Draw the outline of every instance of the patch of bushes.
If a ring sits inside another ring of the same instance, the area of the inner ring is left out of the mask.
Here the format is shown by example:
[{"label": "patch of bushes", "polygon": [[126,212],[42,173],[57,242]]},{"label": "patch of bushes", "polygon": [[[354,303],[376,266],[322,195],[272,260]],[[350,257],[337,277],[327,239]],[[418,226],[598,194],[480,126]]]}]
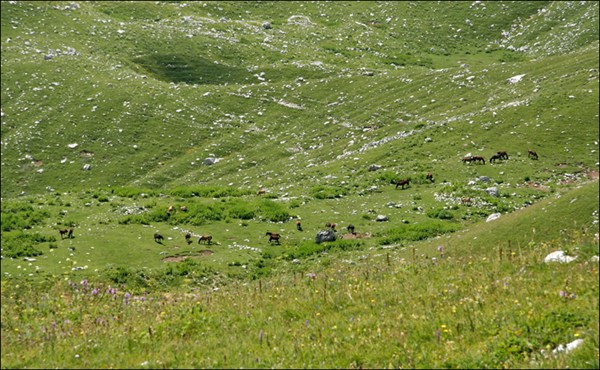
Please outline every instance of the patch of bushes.
[{"label": "patch of bushes", "polygon": [[438,221],[439,222],[429,222],[421,224],[402,224],[387,231],[385,236],[381,237],[377,242],[381,245],[387,245],[403,241],[416,241],[423,240],[459,230],[460,226],[456,224]]},{"label": "patch of bushes", "polygon": [[1,230],[4,232],[8,231],[30,229],[35,225],[42,224],[45,219],[50,217],[50,213],[46,210],[34,209],[32,205],[21,203],[15,203],[17,204],[2,205],[1,217],[0,220]]},{"label": "patch of bushes", "polygon": [[31,257],[41,255],[44,253],[36,247],[40,244],[47,242],[56,242],[56,237],[52,236],[45,236],[38,233],[30,234],[19,232],[18,233],[6,234],[2,234],[1,240],[2,244],[2,256],[8,258]]},{"label": "patch of bushes", "polygon": [[454,218],[454,214],[449,210],[442,208],[437,208],[435,209],[427,210],[426,215],[431,218],[435,218],[445,220],[450,220]]},{"label": "patch of bushes", "polygon": [[342,187],[334,186],[328,186],[320,185],[312,188],[311,191],[312,196],[317,199],[330,199],[339,198],[343,196],[347,195],[348,191]]},{"label": "patch of bushes", "polygon": [[170,193],[171,195],[180,197],[184,198],[199,197],[215,198],[230,197],[239,197],[244,195],[248,195],[252,193],[250,190],[244,190],[237,188],[233,187],[213,186],[195,186],[193,187],[181,187],[173,189]]}]

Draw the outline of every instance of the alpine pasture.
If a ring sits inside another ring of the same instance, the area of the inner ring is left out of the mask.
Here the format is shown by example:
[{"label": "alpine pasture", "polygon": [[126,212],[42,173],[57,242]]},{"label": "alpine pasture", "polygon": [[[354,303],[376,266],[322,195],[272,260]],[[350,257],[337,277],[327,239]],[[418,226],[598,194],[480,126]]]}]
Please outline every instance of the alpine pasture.
[{"label": "alpine pasture", "polygon": [[443,2],[324,1],[161,1],[147,2],[1,1],[2,88],[1,127],[1,368],[599,368],[598,256],[599,252],[598,1]]}]

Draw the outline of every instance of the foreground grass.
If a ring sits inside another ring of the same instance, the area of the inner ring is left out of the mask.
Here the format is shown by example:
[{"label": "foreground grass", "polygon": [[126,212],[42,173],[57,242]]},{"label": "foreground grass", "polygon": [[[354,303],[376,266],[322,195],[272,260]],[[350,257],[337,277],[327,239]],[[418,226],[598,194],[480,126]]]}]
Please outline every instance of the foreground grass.
[{"label": "foreground grass", "polygon": [[[597,222],[535,236],[529,243],[521,243],[530,236],[525,231],[540,224],[527,209],[513,216],[476,226],[460,235],[407,246],[385,246],[313,256],[297,264],[281,262],[270,276],[260,280],[231,282],[217,288],[194,284],[189,280],[168,290],[140,290],[96,277],[87,279],[2,279],[2,367],[123,368],[268,368],[598,368],[598,262],[589,258],[598,254]],[[591,184],[530,208],[553,221],[556,214],[569,212],[572,221],[589,219],[589,206],[598,197]],[[548,253],[561,249],[579,257],[569,264],[546,264],[543,260]],[[581,338],[584,344],[568,354],[552,354],[553,349]],[[512,248],[507,247],[505,228],[514,230]],[[496,228],[498,237],[489,231]]]}]

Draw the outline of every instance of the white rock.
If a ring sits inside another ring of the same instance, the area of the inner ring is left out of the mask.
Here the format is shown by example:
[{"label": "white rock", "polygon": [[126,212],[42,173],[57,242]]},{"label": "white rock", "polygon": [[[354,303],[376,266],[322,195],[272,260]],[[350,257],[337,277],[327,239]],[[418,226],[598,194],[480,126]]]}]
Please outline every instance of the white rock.
[{"label": "white rock", "polygon": [[544,260],[545,263],[554,262],[568,263],[571,262],[577,258],[578,257],[574,257],[566,255],[563,251],[555,251],[546,256]]},{"label": "white rock", "polygon": [[502,213],[494,213],[487,217],[486,222],[489,222],[497,219],[500,218],[501,214]]}]

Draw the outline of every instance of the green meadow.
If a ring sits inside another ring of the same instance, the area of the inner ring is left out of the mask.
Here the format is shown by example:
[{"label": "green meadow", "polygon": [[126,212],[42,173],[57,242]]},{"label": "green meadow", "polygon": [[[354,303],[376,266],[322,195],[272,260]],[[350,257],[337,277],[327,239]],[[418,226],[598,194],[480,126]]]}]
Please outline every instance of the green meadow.
[{"label": "green meadow", "polygon": [[[598,15],[598,2],[433,2],[337,1],[333,2],[211,1],[118,2],[2,1],[1,222],[1,368],[599,368],[599,360]],[[561,250],[569,262],[546,262],[547,256]],[[489,161],[498,151],[507,151],[508,158]],[[281,234],[279,243],[269,242],[268,232]],[[462,159],[480,155],[486,163]],[[316,242],[323,233],[335,240]],[[211,235],[211,243],[199,241],[201,235]],[[72,238],[58,231],[73,229]],[[393,185],[404,178],[407,186]]]}]

